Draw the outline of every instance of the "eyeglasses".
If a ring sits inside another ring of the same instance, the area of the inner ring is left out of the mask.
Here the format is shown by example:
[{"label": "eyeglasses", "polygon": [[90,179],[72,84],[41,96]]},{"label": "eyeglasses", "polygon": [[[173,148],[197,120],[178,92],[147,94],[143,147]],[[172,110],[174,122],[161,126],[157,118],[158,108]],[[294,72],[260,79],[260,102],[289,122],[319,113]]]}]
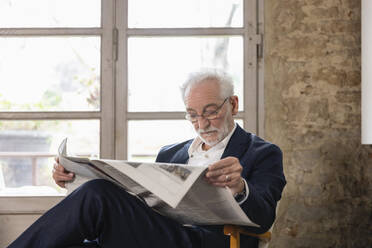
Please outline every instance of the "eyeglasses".
[{"label": "eyeglasses", "polygon": [[199,115],[196,113],[187,113],[185,116],[185,118],[193,123],[197,122],[198,118],[199,117],[200,117],[204,118],[208,120],[212,120],[217,118],[220,111],[224,104],[229,98],[230,97],[228,97],[224,99],[223,103],[216,108],[217,109],[210,110],[206,110],[200,115]]}]

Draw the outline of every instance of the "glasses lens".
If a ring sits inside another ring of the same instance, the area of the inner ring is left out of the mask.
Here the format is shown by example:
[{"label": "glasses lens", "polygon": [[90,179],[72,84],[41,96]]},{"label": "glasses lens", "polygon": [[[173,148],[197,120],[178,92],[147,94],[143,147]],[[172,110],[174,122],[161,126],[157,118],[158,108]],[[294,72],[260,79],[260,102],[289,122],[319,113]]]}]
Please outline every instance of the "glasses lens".
[{"label": "glasses lens", "polygon": [[203,114],[204,118],[209,119],[207,120],[211,120],[217,118],[218,112],[219,111],[214,110],[216,111],[208,111]]}]

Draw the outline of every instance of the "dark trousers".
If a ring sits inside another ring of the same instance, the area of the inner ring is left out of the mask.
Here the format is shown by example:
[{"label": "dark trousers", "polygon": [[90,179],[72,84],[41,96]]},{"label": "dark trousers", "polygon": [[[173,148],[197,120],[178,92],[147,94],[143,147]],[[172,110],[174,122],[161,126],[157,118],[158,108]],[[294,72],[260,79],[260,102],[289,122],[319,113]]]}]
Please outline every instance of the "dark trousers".
[{"label": "dark trousers", "polygon": [[186,227],[173,220],[155,212],[139,199],[109,181],[98,179],[87,182],[69,195],[58,204],[43,215],[7,248],[48,248],[67,247],[81,244],[85,239],[92,240],[97,239],[101,247],[108,248],[117,248],[121,247],[130,248],[168,247],[172,248],[211,247],[228,247],[228,238],[221,232],[213,232],[201,227]]}]

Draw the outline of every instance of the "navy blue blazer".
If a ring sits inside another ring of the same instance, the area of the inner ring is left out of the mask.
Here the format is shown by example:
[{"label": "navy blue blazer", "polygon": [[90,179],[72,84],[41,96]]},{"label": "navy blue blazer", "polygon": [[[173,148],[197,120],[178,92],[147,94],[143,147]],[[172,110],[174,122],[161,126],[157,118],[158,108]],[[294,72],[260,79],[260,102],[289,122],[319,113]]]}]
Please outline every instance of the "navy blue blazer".
[{"label": "navy blue blazer", "polygon": [[[282,157],[282,153],[279,147],[262,139],[256,135],[246,132],[238,124],[233,134],[224,151],[222,158],[230,156],[237,157],[243,167],[242,176],[247,182],[249,190],[249,195],[246,201],[240,205],[245,214],[254,222],[260,226],[260,228],[252,227],[247,227],[248,231],[259,233],[266,232],[272,225],[275,219],[276,207],[278,201],[280,200],[282,191],[286,183],[285,177],[283,172]],[[158,154],[156,161],[161,162],[177,163],[186,164],[189,158],[188,150],[193,140],[189,140],[184,142],[163,147]],[[221,231],[223,226],[210,226],[210,229]]]}]

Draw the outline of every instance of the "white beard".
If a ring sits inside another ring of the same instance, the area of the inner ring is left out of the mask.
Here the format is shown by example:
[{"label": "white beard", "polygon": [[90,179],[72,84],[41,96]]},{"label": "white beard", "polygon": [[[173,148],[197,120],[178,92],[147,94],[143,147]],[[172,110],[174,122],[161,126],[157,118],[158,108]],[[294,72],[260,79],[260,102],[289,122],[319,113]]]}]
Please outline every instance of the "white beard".
[{"label": "white beard", "polygon": [[[225,138],[229,133],[229,126],[228,119],[227,117],[229,113],[226,113],[223,125],[220,129],[210,126],[209,128],[205,129],[200,129],[196,130],[197,133],[200,139],[206,144],[211,147],[217,144]],[[213,140],[208,140],[202,137],[201,135],[203,132],[207,132],[210,131],[217,131],[217,137]]]}]

